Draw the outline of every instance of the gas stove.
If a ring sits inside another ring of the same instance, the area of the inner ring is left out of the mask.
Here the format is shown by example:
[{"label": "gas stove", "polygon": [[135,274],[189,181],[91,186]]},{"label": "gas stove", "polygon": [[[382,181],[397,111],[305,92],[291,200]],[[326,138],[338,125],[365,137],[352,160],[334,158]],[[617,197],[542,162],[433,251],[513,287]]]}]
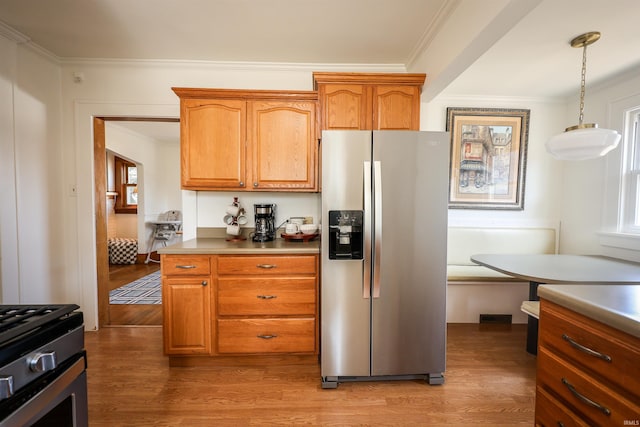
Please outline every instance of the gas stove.
[{"label": "gas stove", "polygon": [[83,316],[76,304],[60,305],[0,305],[0,427],[29,425],[38,426],[87,426],[86,367],[86,354],[84,348],[84,335]]}]

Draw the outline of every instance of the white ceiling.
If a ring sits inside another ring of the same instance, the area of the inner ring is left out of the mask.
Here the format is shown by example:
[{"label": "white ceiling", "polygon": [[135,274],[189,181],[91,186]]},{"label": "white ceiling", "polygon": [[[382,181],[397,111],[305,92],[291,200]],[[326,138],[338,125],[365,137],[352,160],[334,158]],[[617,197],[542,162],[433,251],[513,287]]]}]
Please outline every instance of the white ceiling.
[{"label": "white ceiling", "polygon": [[640,72],[640,32],[638,28],[640,1],[635,0],[153,0],[0,0],[0,33],[36,45],[64,61],[95,58],[152,60],[261,62],[296,64],[319,64],[328,69],[334,64],[361,66],[405,66],[409,72],[427,72],[426,96],[429,100],[438,94],[472,96],[562,97],[578,93],[582,50],[569,47],[571,38],[588,31],[601,31],[602,39],[588,49],[587,95],[591,85],[620,74]]}]

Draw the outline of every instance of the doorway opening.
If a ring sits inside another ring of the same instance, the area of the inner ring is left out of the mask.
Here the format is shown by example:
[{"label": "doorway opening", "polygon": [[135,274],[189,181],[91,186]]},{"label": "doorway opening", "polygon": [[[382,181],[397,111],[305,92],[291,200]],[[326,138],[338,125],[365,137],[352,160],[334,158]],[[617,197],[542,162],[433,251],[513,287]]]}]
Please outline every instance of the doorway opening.
[{"label": "doorway opening", "polygon": [[[160,325],[162,321],[162,304],[109,304],[110,291],[125,284],[158,271],[161,266],[157,263],[145,263],[148,248],[148,241],[152,231],[145,225],[147,221],[156,217],[160,213],[171,209],[181,210],[179,147],[179,118],[119,117],[93,117],[94,137],[94,169],[96,226],[96,252],[98,308],[98,326],[135,325]],[[113,237],[114,216],[135,216],[124,221],[119,233],[126,234],[136,242],[138,249],[133,263],[119,264],[110,262],[109,245],[109,235]],[[114,153],[136,165],[136,183],[128,182],[116,188],[114,179],[110,175],[108,157],[114,157]],[[128,198],[129,202],[135,198],[138,204],[133,212],[129,203],[123,203],[129,209],[129,213],[122,209],[122,202],[118,204],[119,212],[115,212],[117,198]]]}]

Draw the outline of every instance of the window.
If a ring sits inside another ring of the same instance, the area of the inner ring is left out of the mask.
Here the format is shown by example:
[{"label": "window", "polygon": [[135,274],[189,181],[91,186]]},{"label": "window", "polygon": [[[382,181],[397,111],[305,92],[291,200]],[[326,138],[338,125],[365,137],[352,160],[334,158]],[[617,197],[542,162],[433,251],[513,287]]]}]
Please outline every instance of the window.
[{"label": "window", "polygon": [[114,160],[115,170],[115,183],[118,194],[115,209],[116,213],[128,213],[137,214],[138,196],[138,192],[137,167],[135,163],[129,161],[116,156]]},{"label": "window", "polygon": [[620,232],[635,234],[640,234],[640,139],[639,134],[640,106],[626,111],[625,117],[623,143],[623,149],[622,188],[620,200],[620,210],[621,214],[620,227]]}]

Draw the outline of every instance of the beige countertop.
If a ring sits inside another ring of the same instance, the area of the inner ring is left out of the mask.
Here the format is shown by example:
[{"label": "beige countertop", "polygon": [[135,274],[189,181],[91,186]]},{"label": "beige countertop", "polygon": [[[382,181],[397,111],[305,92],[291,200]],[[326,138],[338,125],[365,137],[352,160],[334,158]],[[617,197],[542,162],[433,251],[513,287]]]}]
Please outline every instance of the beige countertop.
[{"label": "beige countertop", "polygon": [[563,284],[561,285],[540,285],[538,289],[539,297],[550,301],[600,322],[639,338],[640,338],[640,285],[607,285],[587,284],[583,285],[577,284]]},{"label": "beige countertop", "polygon": [[228,241],[224,238],[196,238],[162,248],[157,249],[159,254],[319,254],[320,250],[320,239],[318,238],[309,242],[287,241],[279,238],[269,242],[253,242],[250,238],[244,241],[232,242]]}]

